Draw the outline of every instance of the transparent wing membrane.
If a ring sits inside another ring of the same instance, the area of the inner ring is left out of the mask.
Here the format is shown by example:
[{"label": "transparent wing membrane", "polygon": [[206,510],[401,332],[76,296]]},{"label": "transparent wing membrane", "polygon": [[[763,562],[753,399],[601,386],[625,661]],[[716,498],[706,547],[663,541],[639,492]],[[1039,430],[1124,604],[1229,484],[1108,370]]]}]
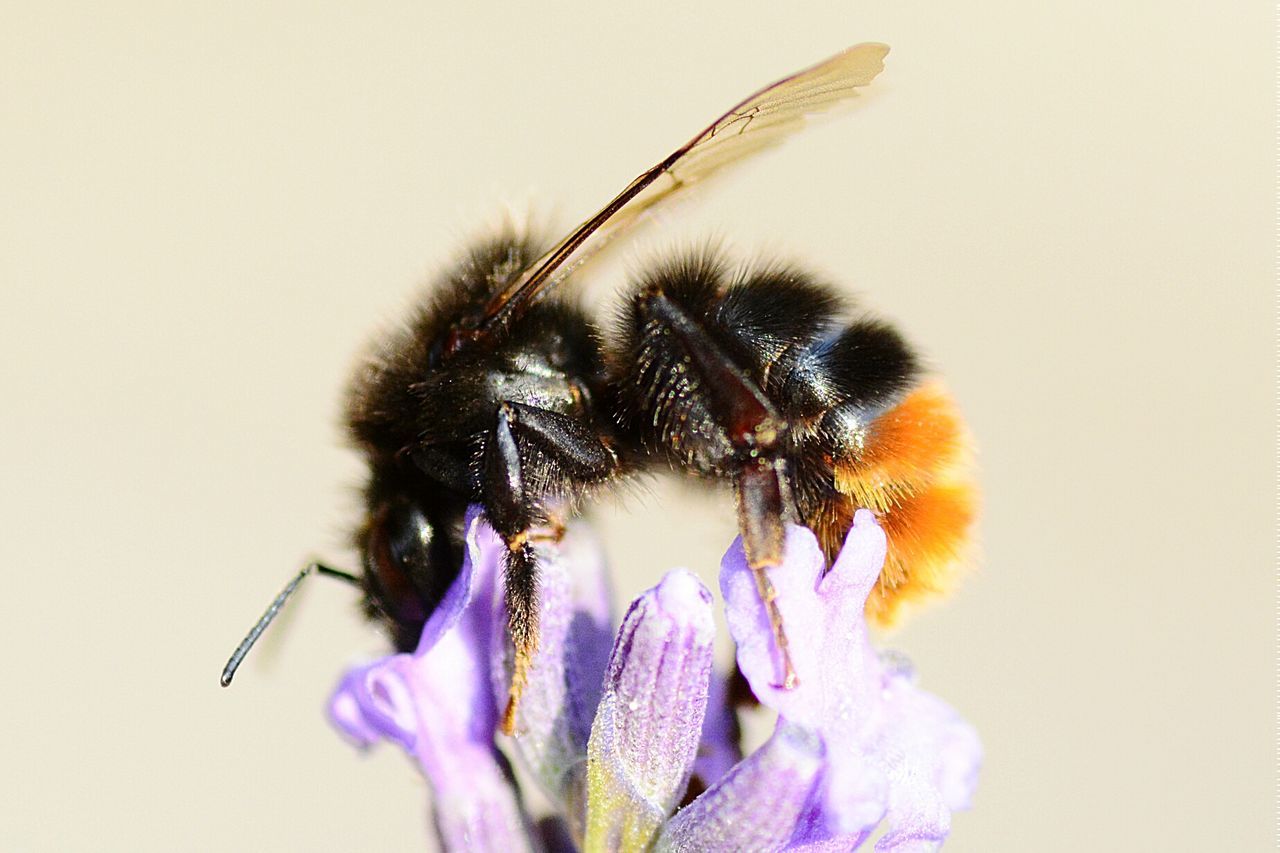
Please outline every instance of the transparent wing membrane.
[{"label": "transparent wing membrane", "polygon": [[580,265],[658,205],[735,163],[778,143],[802,127],[809,116],[828,113],[850,101],[881,72],[889,48],[881,43],[858,44],[824,61],[763,88],[739,102],[662,161],[640,175],[600,211],[580,225],[533,264],[488,304],[479,329],[508,323],[530,306],[539,294],[556,286]]}]

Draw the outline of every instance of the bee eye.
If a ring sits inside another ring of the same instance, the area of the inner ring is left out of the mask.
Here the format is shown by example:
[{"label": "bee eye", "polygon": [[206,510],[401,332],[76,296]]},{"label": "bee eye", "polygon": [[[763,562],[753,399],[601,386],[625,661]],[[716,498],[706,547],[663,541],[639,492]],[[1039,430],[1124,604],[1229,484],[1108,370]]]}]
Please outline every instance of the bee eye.
[{"label": "bee eye", "polygon": [[395,626],[395,641],[399,648],[416,640],[415,625],[419,630],[426,618],[429,606],[423,595],[424,580],[430,576],[432,546],[436,538],[436,531],[421,509],[409,502],[384,503],[374,515],[368,530],[366,557],[371,603],[391,618]]},{"label": "bee eye", "polygon": [[366,568],[367,603],[371,612],[386,615],[395,644],[400,651],[411,651],[416,647],[423,625],[460,571],[462,560],[459,534],[451,526],[448,518],[408,497],[394,496],[377,505],[363,536]]},{"label": "bee eye", "polygon": [[411,578],[422,574],[426,566],[436,534],[434,528],[421,509],[412,503],[401,502],[384,506],[379,527],[383,534],[381,538],[382,552],[380,562],[388,563]]}]

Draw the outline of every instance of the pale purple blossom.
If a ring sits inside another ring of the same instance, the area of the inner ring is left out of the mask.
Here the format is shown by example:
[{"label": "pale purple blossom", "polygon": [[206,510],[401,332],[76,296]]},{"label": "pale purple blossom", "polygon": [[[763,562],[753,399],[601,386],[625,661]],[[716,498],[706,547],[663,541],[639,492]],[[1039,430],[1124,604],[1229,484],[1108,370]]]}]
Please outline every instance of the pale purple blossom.
[{"label": "pale purple blossom", "polygon": [[[556,849],[572,844],[587,850],[850,850],[875,837],[875,850],[934,850],[948,835],[951,811],[969,806],[982,753],[975,733],[946,703],[918,689],[901,659],[882,657],[870,644],[861,612],[885,557],[885,537],[870,512],[859,512],[841,555],[828,572],[812,533],[790,526],[784,564],[771,572],[801,685],[789,692],[774,687],[777,660],[771,632],[738,540],[725,556],[719,579],[740,668],[763,704],[779,714],[773,736],[743,759],[722,676],[712,672],[713,596],[687,570],[675,569],[633,602],[615,636],[609,609],[609,589],[599,549],[584,525],[572,526],[561,542],[540,544],[542,635],[512,739],[495,735],[499,710],[506,698],[512,653],[504,631],[499,562],[504,547],[477,511],[468,516],[466,562],[458,580],[426,625],[418,649],[351,670],[340,682],[330,702],[330,719],[360,747],[385,738],[407,751],[431,785],[435,830],[445,849],[514,851],[547,847],[546,826],[534,828],[507,769],[507,755],[522,767],[558,808]],[[707,789],[682,807],[694,774]]]},{"label": "pale purple blossom", "polygon": [[770,631],[739,541],[726,554],[720,577],[730,631],[737,643],[737,663],[760,701],[779,713],[779,727],[794,723],[820,734],[826,746],[826,761],[813,807],[797,830],[792,843],[811,843],[833,839],[866,837],[883,822],[884,833],[875,846],[879,850],[908,850],[946,839],[952,811],[968,807],[982,753],[975,731],[941,700],[915,687],[908,667],[890,657],[888,664],[870,644],[862,610],[885,558],[887,539],[870,511],[859,510],[840,554],[828,572],[815,536],[804,527],[788,527],[785,570],[772,575],[778,601],[790,638],[791,656],[801,684],[787,691],[775,686],[775,658]]}]

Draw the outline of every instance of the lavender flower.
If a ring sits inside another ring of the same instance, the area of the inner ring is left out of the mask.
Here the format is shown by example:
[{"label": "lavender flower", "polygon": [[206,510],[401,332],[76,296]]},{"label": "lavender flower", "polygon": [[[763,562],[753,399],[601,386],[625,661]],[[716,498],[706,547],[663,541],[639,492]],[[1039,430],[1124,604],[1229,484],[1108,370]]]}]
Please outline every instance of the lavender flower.
[{"label": "lavender flower", "polygon": [[863,616],[864,601],[874,585],[886,553],[886,538],[870,511],[859,510],[841,553],[824,577],[824,559],[815,537],[807,529],[791,525],[787,533],[785,569],[773,577],[780,607],[791,637],[792,657],[801,685],[784,691],[773,684],[775,666],[768,624],[739,540],[722,563],[721,582],[731,634],[737,643],[737,663],[762,703],[779,712],[779,728],[794,723],[820,734],[826,747],[826,763],[811,807],[791,841],[798,845],[841,839],[865,839],[883,820],[886,831],[876,845],[877,850],[910,850],[946,839],[952,810],[968,807],[982,755],[976,733],[942,701],[914,687],[909,669],[898,662],[886,663],[870,645]]},{"label": "lavender flower", "polygon": [[657,586],[637,599],[624,619],[605,676],[605,690],[594,721],[588,751],[588,803],[586,847],[593,850],[646,849],[686,789],[700,741],[712,669],[713,623],[710,594],[695,576],[679,568],[667,574]]},{"label": "lavender flower", "polygon": [[436,828],[445,849],[533,850],[526,829],[528,822],[493,739],[499,712],[489,677],[491,625],[498,618],[492,603],[497,593],[502,542],[474,513],[468,520],[467,555],[461,574],[427,624],[415,654],[397,654],[347,672],[330,700],[330,720],[360,747],[370,746],[380,737],[398,743],[415,761],[433,788]]},{"label": "lavender flower", "polygon": [[[751,755],[741,758],[722,679],[712,672],[713,597],[691,573],[675,569],[633,602],[613,640],[603,562],[585,526],[574,526],[560,542],[540,544],[542,638],[516,722],[517,738],[495,737],[499,706],[505,700],[513,653],[505,636],[498,565],[503,545],[474,510],[468,518],[467,560],[455,585],[425,627],[418,650],[353,669],[342,679],[329,705],[333,723],[360,747],[385,739],[400,744],[432,786],[436,830],[445,849],[535,850],[544,844],[521,804],[502,750],[519,762],[556,805],[568,839],[584,850],[852,850],[878,833],[875,850],[934,850],[949,832],[951,811],[968,806],[982,754],[975,733],[945,703],[915,687],[907,666],[877,654],[869,643],[861,611],[885,557],[885,537],[870,512],[858,512],[841,555],[827,574],[814,536],[803,527],[789,527],[785,564],[772,572],[801,685],[790,692],[775,688],[773,636],[738,540],[723,560],[720,581],[740,668],[763,704],[779,713],[773,737]],[[708,789],[679,809],[694,773]]]}]

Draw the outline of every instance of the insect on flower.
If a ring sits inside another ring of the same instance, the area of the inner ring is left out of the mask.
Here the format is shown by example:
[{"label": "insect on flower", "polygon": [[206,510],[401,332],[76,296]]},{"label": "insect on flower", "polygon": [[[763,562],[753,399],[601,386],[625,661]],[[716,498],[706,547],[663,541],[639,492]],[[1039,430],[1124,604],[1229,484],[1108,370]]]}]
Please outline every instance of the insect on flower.
[{"label": "insect on flower", "polygon": [[[463,565],[465,512],[474,503],[505,544],[503,586],[514,664],[502,726],[510,734],[539,640],[537,537],[554,537],[589,494],[647,468],[666,466],[732,485],[747,560],[774,634],[777,684],[793,688],[798,680],[769,571],[782,563],[787,520],[813,528],[828,561],[834,559],[859,507],[875,511],[889,538],[888,558],[866,605],[871,618],[891,620],[901,603],[944,587],[966,538],[974,504],[964,429],[947,394],[922,379],[914,352],[894,329],[877,320],[841,320],[842,304],[832,288],[792,266],[766,265],[734,272],[717,252],[704,251],[662,263],[633,283],[617,328],[607,334],[561,293],[571,274],[660,204],[801,127],[805,117],[846,103],[881,72],[888,47],[863,43],[750,94],[628,185],[613,200],[547,250],[521,234],[503,233],[472,249],[438,286],[405,329],[383,344],[355,378],[348,406],[349,432],[368,460],[367,514],[355,537],[365,564],[360,578],[325,569],[360,584],[367,614],[385,624],[398,651],[410,652]],[[223,684],[299,580],[300,574],[275,601],[226,666]]]}]

